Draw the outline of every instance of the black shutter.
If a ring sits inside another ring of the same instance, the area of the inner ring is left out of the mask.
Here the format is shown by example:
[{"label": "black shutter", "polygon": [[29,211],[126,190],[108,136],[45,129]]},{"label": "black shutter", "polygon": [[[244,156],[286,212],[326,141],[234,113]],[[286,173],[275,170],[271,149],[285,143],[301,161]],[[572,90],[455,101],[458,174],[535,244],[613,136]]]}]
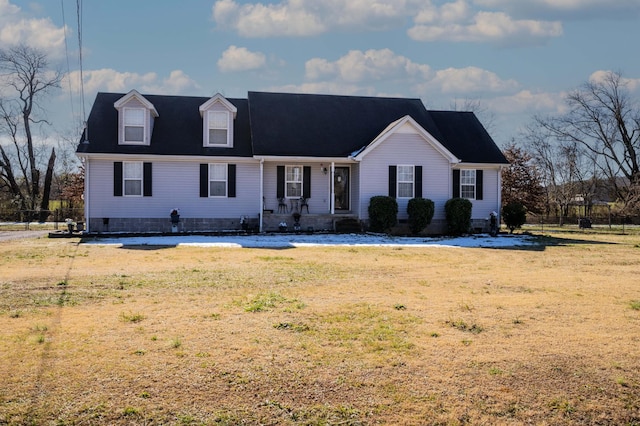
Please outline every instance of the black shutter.
[{"label": "black shutter", "polygon": [[483,200],[483,170],[476,170],[476,200]]},{"label": "black shutter", "polygon": [[311,167],[309,166],[304,166],[303,169],[303,198],[308,199],[311,197],[310,189],[311,185]]},{"label": "black shutter", "polygon": [[284,198],[285,196],[285,167],[283,166],[277,166],[277,193],[276,197],[279,198]]},{"label": "black shutter", "polygon": [[205,198],[209,196],[209,189],[208,182],[209,178],[208,173],[208,164],[200,164],[200,197],[205,197]]},{"label": "black shutter", "polygon": [[396,198],[396,188],[397,170],[397,166],[393,165],[389,165],[389,182],[388,193],[389,197]]},{"label": "black shutter", "polygon": [[143,196],[152,196],[152,163],[145,162],[143,165]]},{"label": "black shutter", "polygon": [[228,193],[228,197],[232,198],[236,197],[236,165],[234,164],[229,164],[227,167],[227,177]]},{"label": "black shutter", "polygon": [[113,196],[123,196],[123,162],[114,162],[114,177]]},{"label": "black shutter", "polygon": [[415,183],[414,181],[415,187],[415,194],[414,194],[416,198],[422,198],[422,188],[423,184],[422,179],[422,166],[415,166]]},{"label": "black shutter", "polygon": [[456,169],[454,170],[453,171],[453,198],[459,198],[460,196],[460,170]]}]

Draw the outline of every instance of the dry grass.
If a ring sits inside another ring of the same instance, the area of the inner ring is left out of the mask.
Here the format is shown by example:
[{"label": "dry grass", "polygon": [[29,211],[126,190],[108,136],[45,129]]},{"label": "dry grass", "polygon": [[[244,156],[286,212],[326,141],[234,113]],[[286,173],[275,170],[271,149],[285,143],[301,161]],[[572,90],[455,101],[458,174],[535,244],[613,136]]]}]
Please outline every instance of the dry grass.
[{"label": "dry grass", "polygon": [[78,240],[20,239],[0,246],[0,424],[221,424],[299,424],[304,425],[357,424],[488,424],[593,424],[640,425],[640,335],[639,236],[589,233],[554,234],[535,249],[371,248],[304,248],[283,250],[176,247],[155,248],[78,245]]}]

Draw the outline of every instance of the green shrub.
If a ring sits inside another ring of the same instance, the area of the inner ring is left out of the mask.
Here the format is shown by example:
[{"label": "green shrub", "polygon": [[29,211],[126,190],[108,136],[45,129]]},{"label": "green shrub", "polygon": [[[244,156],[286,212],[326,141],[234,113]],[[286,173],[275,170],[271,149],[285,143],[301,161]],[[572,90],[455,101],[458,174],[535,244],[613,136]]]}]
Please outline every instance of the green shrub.
[{"label": "green shrub", "polygon": [[519,228],[526,222],[526,208],[521,202],[517,201],[512,201],[502,208],[502,216],[503,220],[510,231],[510,233],[513,233],[514,229]]},{"label": "green shrub", "polygon": [[448,230],[449,234],[454,235],[460,235],[468,232],[471,226],[472,203],[468,199],[462,198],[451,198],[445,204],[445,211]]},{"label": "green shrub", "polygon": [[435,210],[434,202],[430,199],[418,198],[413,198],[409,200],[407,208],[409,226],[412,234],[417,234],[427,227],[431,223]]},{"label": "green shrub", "polygon": [[370,199],[370,203],[368,209],[370,230],[374,232],[388,232],[397,222],[398,206],[397,202],[394,198],[387,196],[375,196]]}]

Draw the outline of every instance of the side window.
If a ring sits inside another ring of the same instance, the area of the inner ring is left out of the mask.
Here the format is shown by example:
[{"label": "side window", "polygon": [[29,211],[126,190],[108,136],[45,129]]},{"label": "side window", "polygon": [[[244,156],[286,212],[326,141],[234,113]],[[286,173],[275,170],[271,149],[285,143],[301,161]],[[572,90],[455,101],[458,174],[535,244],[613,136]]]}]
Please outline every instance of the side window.
[{"label": "side window", "polygon": [[143,182],[143,162],[123,162],[123,186],[124,190],[123,192],[124,196],[142,196]]},{"label": "side window", "polygon": [[227,164],[209,164],[209,197],[227,197]]},{"label": "side window", "polygon": [[303,193],[303,166],[286,166],[285,179],[285,198],[298,198],[302,197]]},{"label": "side window", "polygon": [[397,198],[414,198],[414,165],[397,165]]},{"label": "side window", "polygon": [[463,198],[472,199],[476,199],[476,170],[464,169],[460,171],[460,196]]},{"label": "side window", "polygon": [[124,108],[123,112],[124,118],[124,143],[144,143],[145,129],[145,110],[142,108]]}]

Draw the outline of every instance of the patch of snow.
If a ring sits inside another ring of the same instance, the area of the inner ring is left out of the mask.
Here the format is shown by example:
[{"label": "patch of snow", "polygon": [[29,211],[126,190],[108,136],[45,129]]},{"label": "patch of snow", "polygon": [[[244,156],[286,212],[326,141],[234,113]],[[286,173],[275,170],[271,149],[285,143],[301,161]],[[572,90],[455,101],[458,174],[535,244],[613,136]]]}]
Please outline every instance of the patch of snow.
[{"label": "patch of snow", "polygon": [[166,236],[113,237],[90,240],[83,243],[88,245],[145,246],[181,246],[214,247],[259,248],[283,248],[329,246],[370,247],[432,247],[499,248],[523,246],[530,246],[536,244],[535,239],[527,235],[500,235],[496,237],[485,235],[476,235],[460,237],[427,238],[423,237],[397,237],[385,235],[362,234],[262,234],[260,235],[237,235],[213,236],[191,235]]}]

